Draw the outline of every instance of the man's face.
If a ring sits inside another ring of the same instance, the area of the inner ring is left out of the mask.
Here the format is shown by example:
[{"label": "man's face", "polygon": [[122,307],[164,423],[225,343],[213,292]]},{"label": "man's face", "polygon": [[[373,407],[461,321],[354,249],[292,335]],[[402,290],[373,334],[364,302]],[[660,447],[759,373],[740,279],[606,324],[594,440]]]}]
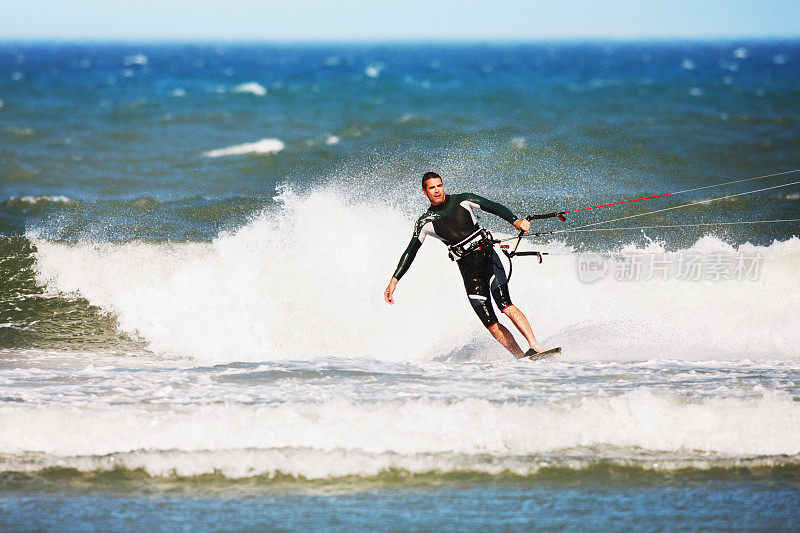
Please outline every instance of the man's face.
[{"label": "man's face", "polygon": [[426,181],[426,185],[424,191],[429,200],[432,205],[439,205],[445,201],[445,195],[443,185],[441,178],[431,178]]}]

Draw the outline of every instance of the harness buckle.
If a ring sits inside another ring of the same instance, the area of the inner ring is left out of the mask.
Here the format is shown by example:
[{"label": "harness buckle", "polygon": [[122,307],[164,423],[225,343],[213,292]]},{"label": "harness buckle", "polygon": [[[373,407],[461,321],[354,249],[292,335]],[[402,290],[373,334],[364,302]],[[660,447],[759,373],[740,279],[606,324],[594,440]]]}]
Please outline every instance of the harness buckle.
[{"label": "harness buckle", "polygon": [[492,236],[488,231],[483,228],[479,228],[469,236],[460,242],[448,247],[448,253],[451,260],[456,261],[471,253],[483,250],[486,245],[491,246]]}]

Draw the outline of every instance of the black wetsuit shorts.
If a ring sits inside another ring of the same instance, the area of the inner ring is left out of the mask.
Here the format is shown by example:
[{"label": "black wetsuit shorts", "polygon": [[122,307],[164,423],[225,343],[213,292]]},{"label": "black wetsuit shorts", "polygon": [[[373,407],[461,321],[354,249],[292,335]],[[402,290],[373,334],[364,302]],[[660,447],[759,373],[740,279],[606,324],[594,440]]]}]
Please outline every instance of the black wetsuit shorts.
[{"label": "black wetsuit shorts", "polygon": [[501,312],[512,304],[510,297],[507,278],[504,267],[497,253],[492,247],[488,246],[481,250],[467,254],[459,260],[458,264],[469,300],[473,308],[485,327],[489,327],[499,322],[490,300],[490,294]]}]

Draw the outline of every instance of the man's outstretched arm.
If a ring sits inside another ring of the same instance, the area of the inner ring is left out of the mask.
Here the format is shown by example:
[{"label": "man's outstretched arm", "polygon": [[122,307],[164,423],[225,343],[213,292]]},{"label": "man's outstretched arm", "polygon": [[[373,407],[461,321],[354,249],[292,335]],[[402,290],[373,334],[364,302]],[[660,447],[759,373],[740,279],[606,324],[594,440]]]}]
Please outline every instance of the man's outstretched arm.
[{"label": "man's outstretched arm", "polygon": [[482,210],[498,216],[502,218],[515,227],[518,231],[527,232],[530,228],[530,222],[525,219],[518,219],[511,210],[501,204],[492,201],[475,194],[469,194],[467,200],[478,205]]},{"label": "man's outstretched arm", "polygon": [[393,293],[399,280],[405,273],[408,269],[413,261],[422,244],[416,234],[415,234],[401,257],[396,269],[384,293],[384,298],[389,304],[394,304]]}]

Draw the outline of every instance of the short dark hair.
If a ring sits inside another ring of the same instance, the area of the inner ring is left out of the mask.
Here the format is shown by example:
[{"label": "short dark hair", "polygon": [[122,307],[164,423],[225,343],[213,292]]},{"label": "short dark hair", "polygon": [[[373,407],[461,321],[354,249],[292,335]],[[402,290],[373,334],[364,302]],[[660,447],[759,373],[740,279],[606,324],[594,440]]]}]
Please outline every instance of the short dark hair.
[{"label": "short dark hair", "polygon": [[441,178],[437,173],[433,172],[427,172],[423,175],[422,180],[422,188],[425,189],[426,187],[427,181],[430,179],[436,178],[441,179]]}]

